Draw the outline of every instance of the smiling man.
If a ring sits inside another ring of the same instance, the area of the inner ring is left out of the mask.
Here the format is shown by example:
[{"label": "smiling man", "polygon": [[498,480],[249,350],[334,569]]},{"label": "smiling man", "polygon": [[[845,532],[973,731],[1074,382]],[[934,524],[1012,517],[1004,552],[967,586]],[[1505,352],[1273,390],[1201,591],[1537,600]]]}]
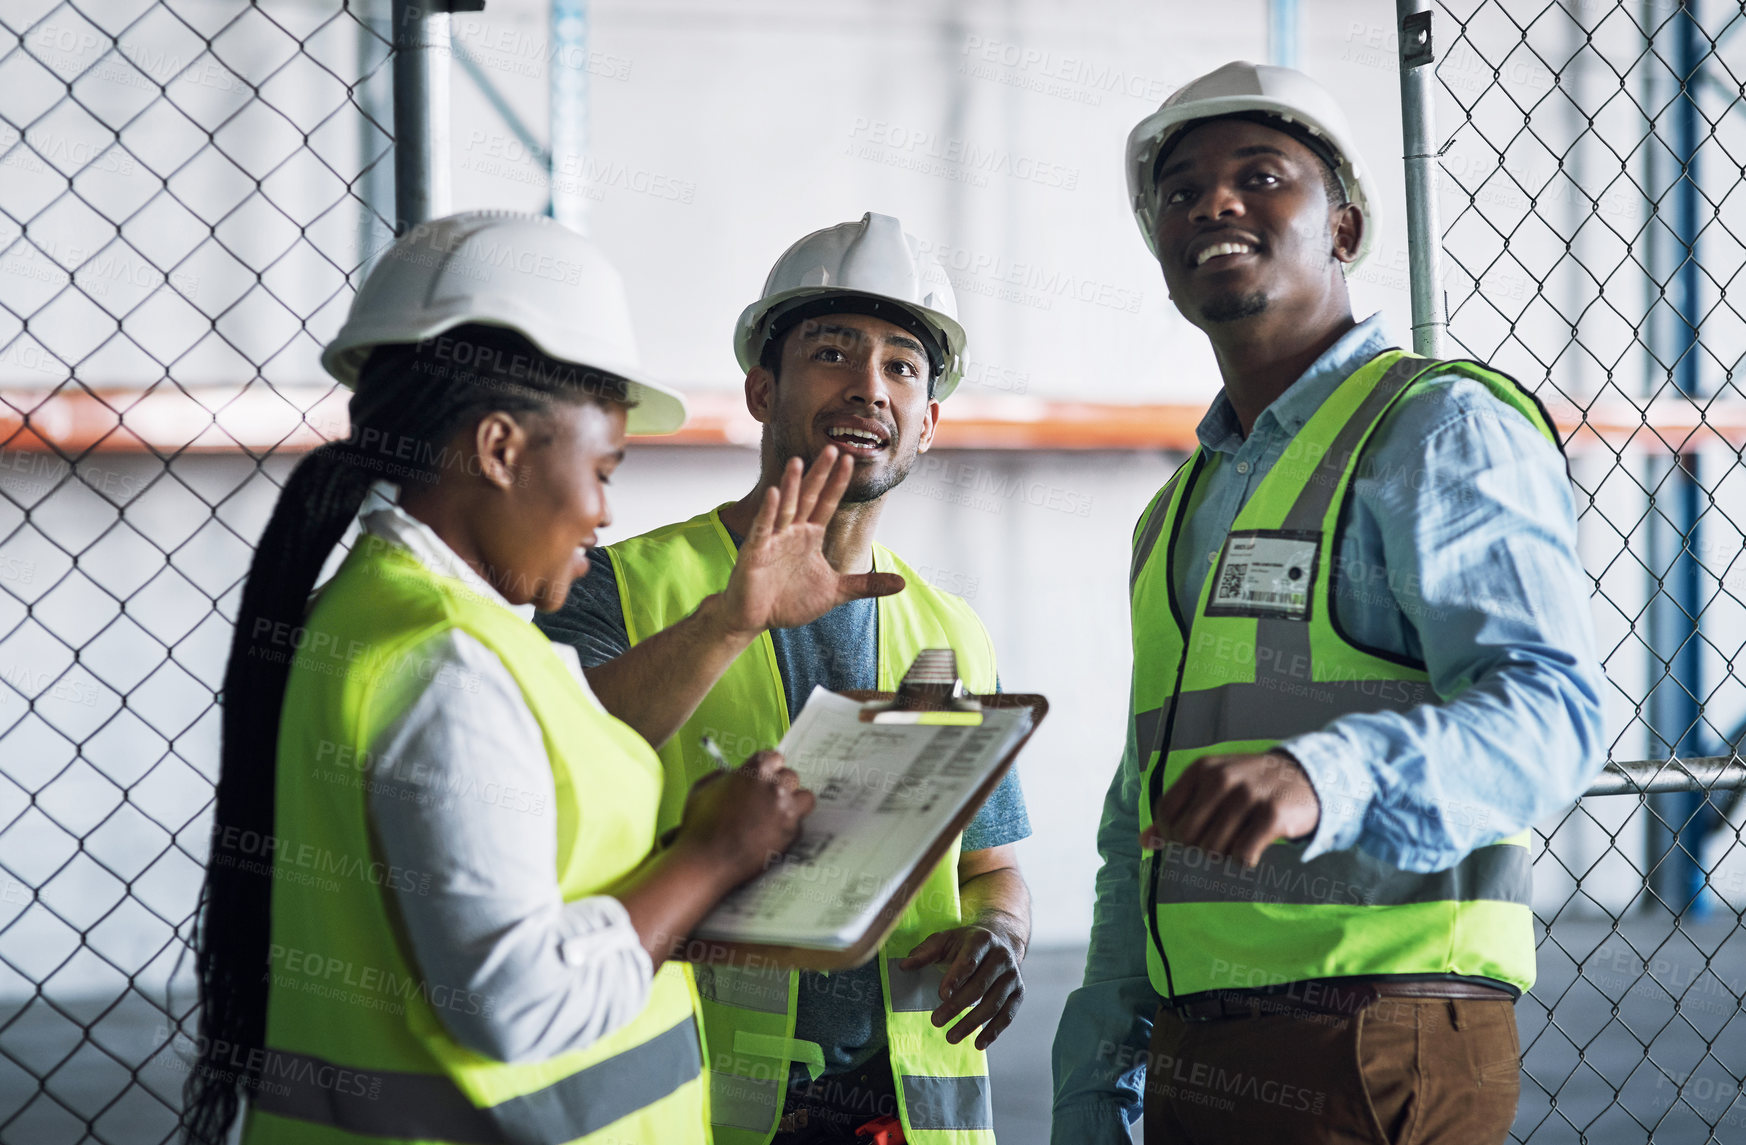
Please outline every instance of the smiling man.
[{"label": "smiling man", "polygon": [[1537,402],[1511,379],[1476,362],[1435,362],[1391,349],[1377,317],[1354,321],[1344,278],[1371,246],[1375,195],[1339,106],[1316,82],[1290,69],[1232,63],[1186,85],[1131,133],[1126,162],[1135,213],[1179,312],[1210,339],[1225,386],[1198,427],[1199,446],[1138,521],[1131,567],[1133,670],[1128,744],[1104,805],[1094,923],[1083,986],[1069,998],[1055,1041],[1054,1141],[1117,1145],[1143,1106],[1146,1142],[1502,1142],[1520,1093],[1514,1002],[1535,978],[1527,827],[1578,794],[1601,763],[1600,685],[1570,486],[1554,431]]},{"label": "smiling man", "polygon": [[[749,412],[763,425],[760,482],[741,500],[603,549],[560,613],[541,621],[550,636],[577,646],[591,685],[606,707],[657,746],[667,771],[661,829],[677,824],[688,787],[715,766],[699,744],[707,734],[737,759],[777,743],[813,688],[893,690],[920,649],[951,646],[967,688],[984,693],[998,689],[992,642],[967,603],[933,588],[874,538],[888,496],[932,442],[942,402],[959,382],[965,338],[945,274],[893,217],[869,213],[862,219],[809,234],[785,252],[768,277],[762,297],[742,313],[735,340]],[[882,1118],[897,1118],[910,1145],[988,1145],[994,1140],[985,1048],[1010,1024],[1024,992],[1018,969],[1029,941],[1029,897],[1011,846],[1030,831],[1015,773],[1000,785],[935,871],[872,964],[832,975],[718,966],[697,971],[710,1056],[713,1139],[726,1145],[865,1143],[854,1130]],[[826,482],[849,470],[847,490],[823,526],[823,556],[808,586],[749,575],[728,582],[760,505],[809,460],[801,502],[782,519],[809,514]]]}]

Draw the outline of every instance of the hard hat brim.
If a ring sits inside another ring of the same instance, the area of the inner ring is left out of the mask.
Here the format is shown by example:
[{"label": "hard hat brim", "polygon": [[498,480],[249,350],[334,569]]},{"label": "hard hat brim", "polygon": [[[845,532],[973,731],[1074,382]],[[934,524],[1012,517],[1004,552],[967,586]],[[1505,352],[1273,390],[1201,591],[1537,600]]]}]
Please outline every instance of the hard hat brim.
[{"label": "hard hat brim", "polygon": [[550,358],[623,378],[631,405],[627,414],[626,433],[651,437],[674,433],[682,427],[688,414],[682,393],[647,376],[639,366],[607,359],[582,348],[551,344],[555,339],[539,336],[531,329],[536,323],[516,321],[509,315],[486,316],[472,310],[466,313],[436,317],[414,329],[348,322],[320,356],[323,368],[345,387],[355,389],[360,372],[371,351],[381,345],[414,343],[439,336],[454,327],[471,323],[509,328],[527,339]]},{"label": "hard hat brim", "polygon": [[1362,265],[1374,248],[1380,221],[1377,212],[1377,188],[1358,155],[1340,144],[1342,133],[1297,106],[1264,95],[1246,94],[1201,99],[1183,107],[1164,106],[1138,123],[1129,135],[1127,150],[1127,177],[1130,205],[1148,249],[1156,256],[1149,218],[1156,209],[1151,166],[1162,143],[1199,122],[1250,112],[1262,112],[1303,125],[1333,145],[1350,177],[1341,172],[1351,202],[1358,207],[1364,218],[1363,234],[1355,258],[1343,268],[1348,277]]},{"label": "hard hat brim", "polygon": [[954,318],[934,309],[883,294],[832,286],[796,288],[763,298],[744,308],[736,327],[735,354],[741,370],[748,373],[756,364],[771,314],[793,302],[820,297],[846,295],[864,297],[884,304],[899,306],[939,333],[946,351],[946,362],[935,386],[934,400],[943,400],[955,390],[961,377],[966,336],[964,329]]}]

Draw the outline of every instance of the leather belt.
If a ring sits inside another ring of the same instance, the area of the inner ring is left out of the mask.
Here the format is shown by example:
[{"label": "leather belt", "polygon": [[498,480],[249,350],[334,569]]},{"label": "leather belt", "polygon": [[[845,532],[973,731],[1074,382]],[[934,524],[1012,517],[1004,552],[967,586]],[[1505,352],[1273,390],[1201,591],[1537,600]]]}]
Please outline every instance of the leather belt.
[{"label": "leather belt", "polygon": [[1434,999],[1515,1000],[1508,988],[1454,980],[1417,980],[1391,978],[1309,979],[1274,988],[1212,991],[1163,1005],[1179,1021],[1196,1022],[1308,1013],[1352,1016],[1385,998]]}]

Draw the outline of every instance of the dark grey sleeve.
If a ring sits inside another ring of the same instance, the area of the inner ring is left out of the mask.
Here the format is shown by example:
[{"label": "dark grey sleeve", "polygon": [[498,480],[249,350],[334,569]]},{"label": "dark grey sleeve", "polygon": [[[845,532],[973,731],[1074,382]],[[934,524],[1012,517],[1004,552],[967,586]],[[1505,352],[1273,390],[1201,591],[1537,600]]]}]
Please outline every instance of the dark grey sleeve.
[{"label": "dark grey sleeve", "polygon": [[1019,841],[1030,836],[1032,831],[1017,770],[1015,766],[1005,775],[963,832],[961,850],[967,852],[981,850]]},{"label": "dark grey sleeve", "polygon": [[[1032,831],[1016,765],[1004,777],[967,826],[962,837],[961,850],[967,852],[991,848],[1019,841],[1030,836]],[[1003,686],[997,676],[995,692],[1003,692]]]},{"label": "dark grey sleeve", "polygon": [[535,623],[551,640],[574,646],[583,668],[593,668],[629,651],[630,643],[611,561],[604,548],[589,549],[589,572],[574,582],[563,606],[553,613],[536,613]]}]

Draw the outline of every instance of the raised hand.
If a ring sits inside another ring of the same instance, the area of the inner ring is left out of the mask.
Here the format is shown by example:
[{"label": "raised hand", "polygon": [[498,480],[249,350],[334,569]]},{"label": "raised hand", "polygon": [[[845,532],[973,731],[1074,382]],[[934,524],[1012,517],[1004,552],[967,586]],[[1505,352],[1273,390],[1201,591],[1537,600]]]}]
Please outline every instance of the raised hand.
[{"label": "raised hand", "polygon": [[852,476],[854,460],[828,445],[808,470],[799,457],[789,460],[779,485],[768,489],[723,595],[728,623],[735,631],[750,632],[804,625],[849,600],[894,594],[905,587],[901,575],[874,572],[850,574],[836,572],[823,552],[826,529]]}]

